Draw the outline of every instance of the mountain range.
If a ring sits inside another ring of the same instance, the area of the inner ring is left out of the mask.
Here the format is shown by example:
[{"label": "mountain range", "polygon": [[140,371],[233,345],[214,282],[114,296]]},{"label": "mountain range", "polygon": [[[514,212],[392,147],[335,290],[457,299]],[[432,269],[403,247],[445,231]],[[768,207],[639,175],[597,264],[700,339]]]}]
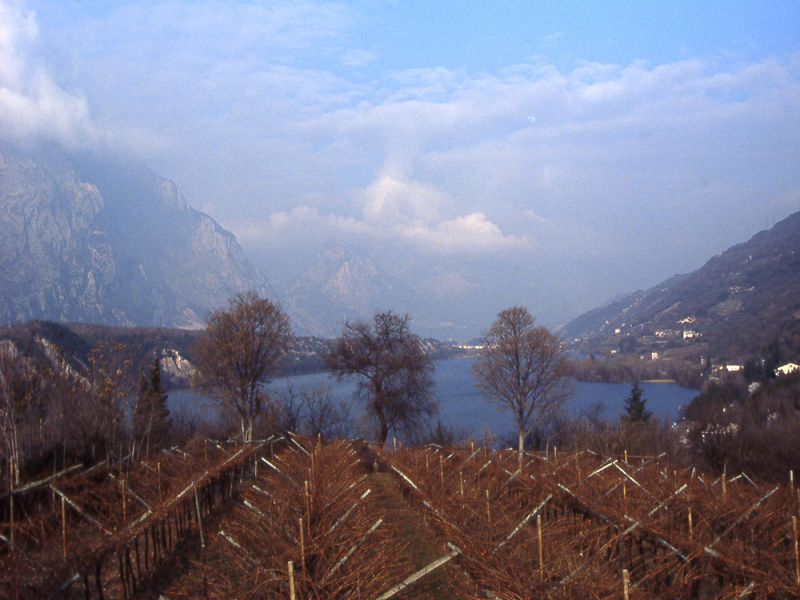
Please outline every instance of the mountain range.
[{"label": "mountain range", "polygon": [[0,324],[35,320],[96,323],[117,326],[169,327],[194,329],[202,327],[207,313],[223,305],[230,296],[248,289],[278,300],[290,315],[296,334],[329,337],[337,334],[344,320],[365,317],[377,309],[412,310],[417,295],[414,289],[388,274],[360,249],[342,242],[330,242],[296,280],[277,292],[264,275],[247,260],[235,237],[208,215],[191,207],[174,183],[129,160],[87,152],[68,152],[54,144],[26,147],[0,142]]},{"label": "mountain range", "polygon": [[[457,326],[441,319],[448,308],[385,271],[365,252],[343,242],[329,243],[299,277],[274,291],[266,277],[247,260],[235,238],[208,215],[189,206],[176,184],[131,161],[85,152],[68,152],[56,145],[23,147],[0,141],[0,324],[42,320],[127,326],[200,328],[208,311],[223,305],[230,296],[247,289],[277,299],[290,315],[297,335],[329,337],[337,334],[344,320],[367,316],[375,310],[410,311],[418,325],[429,333]],[[693,273],[675,276],[648,290],[635,292],[576,318],[560,331],[576,351],[591,353],[680,351],[730,360],[751,356],[775,341],[800,349],[800,212],[713,258]]]},{"label": "mountain range", "polygon": [[562,332],[575,348],[585,352],[642,351],[665,349],[693,348],[700,354],[728,361],[739,361],[758,354],[767,346],[776,343],[795,352],[800,351],[800,213],[794,213],[768,230],[759,232],[746,242],[734,246],[707,261],[702,267],[688,274],[675,276],[648,290],[636,292],[582,315],[568,324]]},{"label": "mountain range", "polygon": [[200,328],[208,311],[223,304],[227,297],[248,289],[269,293],[268,280],[247,261],[233,235],[219,226],[211,217],[189,206],[175,184],[140,166],[87,153],[75,154],[54,146],[22,148],[0,144],[0,323],[40,319],[92,322],[115,325],[134,325]]}]

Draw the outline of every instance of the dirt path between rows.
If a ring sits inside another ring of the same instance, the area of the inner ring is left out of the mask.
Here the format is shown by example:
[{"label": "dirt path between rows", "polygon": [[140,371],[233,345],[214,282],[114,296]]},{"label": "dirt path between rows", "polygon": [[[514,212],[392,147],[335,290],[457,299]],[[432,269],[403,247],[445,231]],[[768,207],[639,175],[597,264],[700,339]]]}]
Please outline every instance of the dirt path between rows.
[{"label": "dirt path between rows", "polygon": [[[369,486],[373,491],[375,501],[380,508],[387,526],[402,547],[404,554],[412,563],[415,569],[421,569],[447,553],[446,540],[439,539],[418,512],[413,509],[403,497],[395,479],[390,473],[371,473],[368,478]],[[479,597],[467,580],[466,576],[456,565],[451,562],[424,577],[395,596],[406,600],[446,600]]]}]

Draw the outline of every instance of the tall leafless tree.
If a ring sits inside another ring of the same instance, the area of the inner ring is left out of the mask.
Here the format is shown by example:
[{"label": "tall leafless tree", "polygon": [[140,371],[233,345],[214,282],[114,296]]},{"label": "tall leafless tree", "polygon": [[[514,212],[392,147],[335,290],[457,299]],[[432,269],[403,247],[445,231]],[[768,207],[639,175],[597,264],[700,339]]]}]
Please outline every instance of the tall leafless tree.
[{"label": "tall leafless tree", "polygon": [[284,355],[292,337],[289,318],[277,304],[252,292],[245,292],[231,298],[227,308],[214,311],[208,317],[205,331],[194,347],[197,371],[194,381],[195,387],[212,397],[223,407],[234,410],[240,419],[241,433],[245,441],[252,440],[255,421],[263,411],[268,400],[266,388],[272,377],[280,372]]},{"label": "tall leafless tree", "polygon": [[88,433],[87,438],[93,449],[93,458],[96,458],[94,450],[122,452],[120,445],[125,430],[127,401],[135,388],[135,369],[132,351],[124,343],[100,341],[89,353],[86,374],[89,383],[87,401],[82,404],[82,412],[85,423],[84,430]]},{"label": "tall leafless tree", "polygon": [[535,327],[535,320],[525,307],[515,306],[499,313],[490,328],[485,334],[485,344],[472,368],[478,386],[489,401],[496,403],[513,415],[518,431],[520,462],[523,454],[525,437],[539,422],[553,412],[573,394],[572,381],[565,374],[567,356],[560,339],[544,327]]},{"label": "tall leafless tree", "polygon": [[365,404],[369,415],[377,421],[379,442],[383,446],[390,430],[412,430],[422,425],[426,419],[437,412],[437,407],[433,399],[433,359],[424,349],[418,337],[409,332],[409,315],[398,315],[389,311],[375,313],[370,320],[358,320],[345,323],[341,336],[333,342],[324,358],[327,368],[340,379],[355,377],[358,381],[357,395]]}]

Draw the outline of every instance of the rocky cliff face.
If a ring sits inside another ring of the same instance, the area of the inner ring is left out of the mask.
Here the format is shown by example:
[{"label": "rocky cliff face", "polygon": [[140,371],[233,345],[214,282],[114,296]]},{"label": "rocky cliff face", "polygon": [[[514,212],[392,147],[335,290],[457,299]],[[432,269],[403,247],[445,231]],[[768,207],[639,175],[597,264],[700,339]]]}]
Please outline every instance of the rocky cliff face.
[{"label": "rocky cliff face", "polygon": [[0,144],[0,323],[39,319],[63,321],[83,321],[119,325],[157,325],[192,328],[201,326],[207,311],[223,304],[230,295],[249,289],[267,295],[267,280],[248,263],[234,237],[205,214],[190,207],[174,184],[143,168],[115,162],[88,155],[74,156],[54,147],[31,150]]}]

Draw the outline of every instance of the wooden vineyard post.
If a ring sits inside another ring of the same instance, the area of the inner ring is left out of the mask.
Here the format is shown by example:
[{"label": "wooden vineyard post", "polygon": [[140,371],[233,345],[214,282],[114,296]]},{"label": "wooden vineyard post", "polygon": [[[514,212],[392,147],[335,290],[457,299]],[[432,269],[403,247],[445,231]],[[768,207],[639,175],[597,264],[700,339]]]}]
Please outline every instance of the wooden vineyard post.
[{"label": "wooden vineyard post", "polygon": [[487,518],[489,538],[491,541],[492,537],[492,523],[491,519],[490,500],[490,496],[489,491],[487,488],[485,492],[486,502],[486,506]]},{"label": "wooden vineyard post", "polygon": [[628,453],[627,449],[625,450],[624,451],[624,461],[627,466],[628,463]]},{"label": "wooden vineyard post", "polygon": [[61,497],[61,508],[62,530],[62,554],[65,561],[67,557],[67,543],[66,520],[66,502],[64,497]]},{"label": "wooden vineyard post", "polygon": [[301,569],[305,569],[305,552],[304,533],[303,520],[302,516],[299,520],[299,531],[300,549],[301,565]]},{"label": "wooden vineyard post", "polygon": [[440,478],[442,489],[444,486],[443,465],[443,458],[441,454],[440,455]]},{"label": "wooden vineyard post", "polygon": [[798,546],[798,540],[797,517],[792,515],[793,543],[794,556],[795,568],[795,580],[797,585],[800,586],[800,554]]},{"label": "wooden vineyard post", "polygon": [[292,561],[288,561],[288,568],[289,590],[289,596],[290,600],[296,600],[295,586],[294,573],[294,567]]},{"label": "wooden vineyard post", "polygon": [[693,537],[693,529],[692,514],[692,510],[690,506],[688,509],[688,519],[689,535],[690,541]]},{"label": "wooden vineyard post", "polygon": [[13,465],[12,468],[12,478],[10,482],[10,486],[11,492],[9,496],[10,523],[10,538],[12,549],[14,548],[15,538],[15,515],[14,510],[13,477]]},{"label": "wooden vineyard post", "polygon": [[[306,506],[307,519],[310,523],[311,509],[311,501],[309,491],[309,482],[306,480],[304,483],[305,492]],[[302,532],[302,527],[301,530]]]},{"label": "wooden vineyard post", "polygon": [[627,515],[627,496],[626,483],[627,482],[623,481],[623,515]]},{"label": "wooden vineyard post", "polygon": [[538,548],[539,568],[539,572],[540,580],[543,580],[544,576],[543,563],[543,550],[542,527],[542,518],[540,512],[537,516],[537,528]]},{"label": "wooden vineyard post", "polygon": [[623,594],[624,600],[629,600],[629,573],[627,569],[623,569],[622,573],[623,581]]},{"label": "wooden vineyard post", "polygon": [[[202,522],[201,511],[198,494],[196,485],[194,487],[194,494],[196,511],[198,532],[199,532],[201,543],[201,548],[204,552],[205,547],[204,536]],[[155,544],[154,549],[155,551]]]},{"label": "wooden vineyard post", "polygon": [[460,494],[463,501],[464,495],[464,489],[463,482],[464,484],[463,477],[463,470],[459,471],[460,477],[459,481],[460,485]]},{"label": "wooden vineyard post", "polygon": [[723,501],[727,500],[726,499],[726,489],[727,469],[727,465],[724,465],[723,472],[721,480],[722,484],[722,493]]}]

